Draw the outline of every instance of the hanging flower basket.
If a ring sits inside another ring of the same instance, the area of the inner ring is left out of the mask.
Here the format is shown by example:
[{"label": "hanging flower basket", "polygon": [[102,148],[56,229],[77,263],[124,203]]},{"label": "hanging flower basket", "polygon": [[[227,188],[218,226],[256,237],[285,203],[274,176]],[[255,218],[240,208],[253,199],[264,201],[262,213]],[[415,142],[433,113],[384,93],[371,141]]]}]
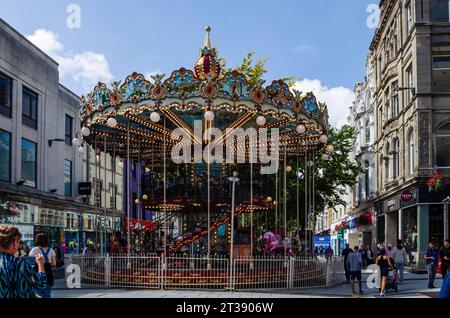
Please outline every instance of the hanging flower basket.
[{"label": "hanging flower basket", "polygon": [[443,176],[441,172],[440,171],[436,171],[428,180],[427,183],[429,192],[438,192],[443,190],[445,185]]}]

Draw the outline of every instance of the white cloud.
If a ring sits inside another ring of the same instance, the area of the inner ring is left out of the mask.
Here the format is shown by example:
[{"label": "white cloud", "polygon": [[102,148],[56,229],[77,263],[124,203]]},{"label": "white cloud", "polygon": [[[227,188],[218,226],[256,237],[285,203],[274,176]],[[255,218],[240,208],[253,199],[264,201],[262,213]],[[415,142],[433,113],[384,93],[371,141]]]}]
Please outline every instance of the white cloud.
[{"label": "white cloud", "polygon": [[312,46],[304,44],[300,44],[292,49],[293,51],[301,53],[313,53],[315,50],[316,49]]},{"label": "white cloud", "polygon": [[95,84],[100,81],[109,83],[113,78],[113,76],[110,71],[108,62],[104,54],[90,51],[86,51],[79,53],[74,53],[64,48],[63,44],[58,41],[58,35],[50,31],[43,29],[38,29],[26,38],[58,62],[61,79],[70,78],[77,83],[81,83],[84,90],[91,90]]},{"label": "white cloud", "polygon": [[330,88],[322,85],[321,81],[316,79],[311,80],[309,79],[303,79],[296,82],[294,88],[303,92],[304,93],[313,92],[319,101],[327,104],[330,124],[335,127],[339,128],[347,123],[347,117],[349,114],[349,108],[352,104],[354,100],[354,92],[351,90],[342,86]]}]

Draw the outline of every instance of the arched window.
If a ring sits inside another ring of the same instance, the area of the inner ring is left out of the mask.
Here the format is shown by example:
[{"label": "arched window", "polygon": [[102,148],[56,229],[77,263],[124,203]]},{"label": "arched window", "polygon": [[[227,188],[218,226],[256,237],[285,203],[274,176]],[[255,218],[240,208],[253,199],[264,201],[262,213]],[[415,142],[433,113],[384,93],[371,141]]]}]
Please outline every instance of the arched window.
[{"label": "arched window", "polygon": [[393,179],[397,179],[399,176],[399,149],[400,151],[399,139],[397,138],[395,139],[394,140],[393,159]]},{"label": "arched window", "polygon": [[414,164],[415,166],[414,157],[414,140],[413,129],[411,128],[408,133],[407,137],[408,147],[408,169],[409,175],[412,175],[414,171]]},{"label": "arched window", "polygon": [[384,160],[385,166],[385,182],[389,182],[388,181],[390,177],[390,156],[389,158],[390,152],[390,145],[391,144],[387,143],[385,149],[385,156]]}]

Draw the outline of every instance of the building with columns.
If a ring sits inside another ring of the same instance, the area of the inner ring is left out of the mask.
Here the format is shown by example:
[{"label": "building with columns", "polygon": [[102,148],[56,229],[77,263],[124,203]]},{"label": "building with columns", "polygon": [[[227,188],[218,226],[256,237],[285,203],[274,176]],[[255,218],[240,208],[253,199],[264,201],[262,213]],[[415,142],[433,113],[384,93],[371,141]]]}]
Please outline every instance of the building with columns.
[{"label": "building with columns", "polygon": [[450,6],[448,0],[380,0],[381,17],[370,47],[373,56],[375,75],[374,105],[375,121],[375,138],[373,146],[375,162],[376,186],[376,197],[374,201],[377,227],[376,241],[394,245],[399,238],[405,242],[409,255],[408,265],[413,269],[424,269],[423,255],[430,239],[442,243],[443,239],[448,237],[449,233],[444,231],[444,218],[448,222],[444,215],[443,199],[449,195],[449,186],[430,192],[427,186],[427,180],[439,169],[448,181],[450,174]]}]

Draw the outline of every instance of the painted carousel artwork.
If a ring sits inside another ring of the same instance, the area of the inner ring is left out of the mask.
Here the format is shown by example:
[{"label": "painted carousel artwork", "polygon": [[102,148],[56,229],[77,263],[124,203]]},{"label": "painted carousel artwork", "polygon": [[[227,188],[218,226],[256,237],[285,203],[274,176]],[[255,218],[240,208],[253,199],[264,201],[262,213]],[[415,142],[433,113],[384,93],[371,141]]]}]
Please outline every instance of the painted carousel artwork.
[{"label": "painted carousel artwork", "polygon": [[[142,74],[134,73],[108,87],[105,83],[98,83],[90,94],[82,97],[80,108],[81,137],[77,141],[83,153],[85,143],[94,147],[96,152],[106,152],[122,162],[124,169],[124,210],[122,241],[126,244],[111,244],[126,257],[137,251],[155,254],[125,266],[111,263],[112,285],[126,286],[129,281],[149,287],[159,284],[160,271],[164,270],[167,286],[199,285],[207,284],[221,288],[229,282],[229,266],[235,264],[238,258],[248,259],[241,264],[259,272],[255,275],[237,275],[236,282],[246,283],[274,279],[285,280],[287,273],[281,268],[258,266],[257,256],[279,255],[293,257],[302,252],[294,246],[294,230],[288,230],[286,214],[279,205],[287,199],[273,192],[275,181],[279,190],[287,176],[296,179],[292,166],[300,158],[323,152],[323,160],[327,160],[327,140],[328,116],[326,106],[318,102],[312,93],[303,94],[293,90],[282,80],[274,80],[267,86],[261,79],[251,86],[245,75],[236,71],[226,72],[222,69],[216,49],[212,47],[208,27],[204,45],[192,70],[181,68],[168,75],[160,74],[147,79]],[[245,141],[231,145],[225,143],[229,129],[251,131],[258,137],[265,132],[269,141],[274,128],[279,132],[278,168],[275,174],[263,174],[261,167],[269,165],[253,153],[261,150],[261,143],[249,135],[241,137]],[[203,150],[208,146],[223,147],[223,161],[210,163]],[[186,255],[187,264],[205,260],[205,268],[197,269],[195,265],[179,271],[180,255]],[[92,265],[91,280],[104,274],[103,265]],[[174,160],[173,150],[182,146],[184,161]],[[223,134],[213,139],[207,134],[213,127]],[[134,188],[131,181],[137,166],[139,176]],[[181,131],[186,135],[183,143],[174,136]],[[163,269],[155,265],[161,257],[165,258]],[[232,164],[225,159],[229,152],[236,159]],[[319,272],[316,278],[323,279],[324,272]],[[204,158],[197,158],[199,148]],[[275,219],[275,225],[267,221]]]}]

